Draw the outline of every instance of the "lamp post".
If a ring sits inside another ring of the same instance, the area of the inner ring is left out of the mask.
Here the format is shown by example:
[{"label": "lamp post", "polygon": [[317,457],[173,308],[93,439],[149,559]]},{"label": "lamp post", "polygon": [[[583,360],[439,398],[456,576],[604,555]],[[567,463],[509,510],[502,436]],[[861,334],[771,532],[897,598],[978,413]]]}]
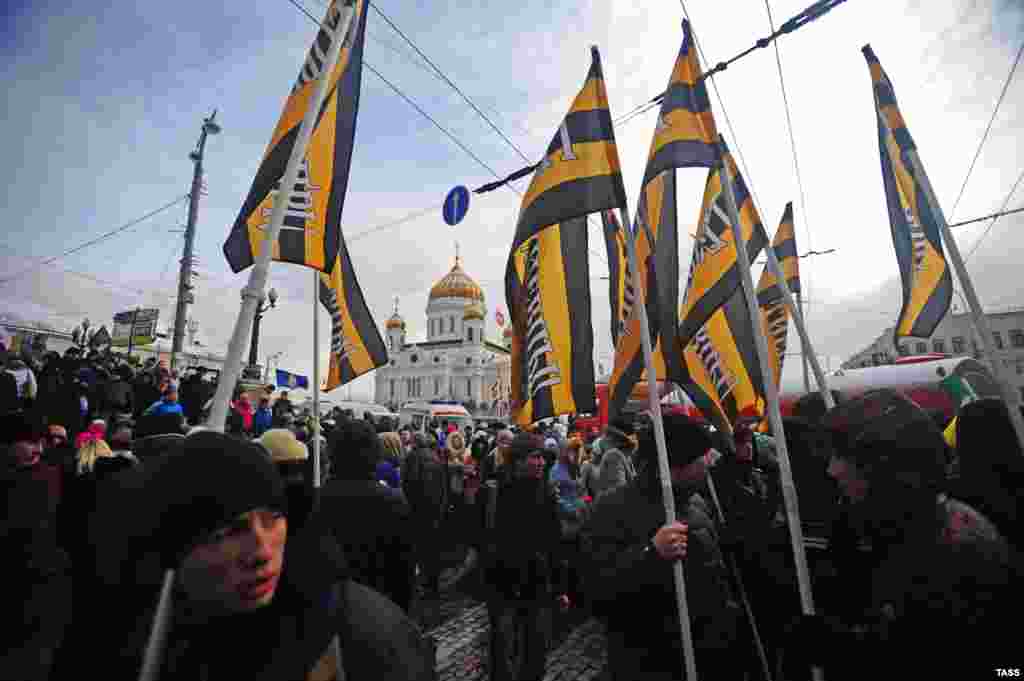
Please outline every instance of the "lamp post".
[{"label": "lamp post", "polygon": [[204,119],[200,136],[195,149],[188,155],[194,163],[194,172],[189,199],[188,219],[185,234],[185,241],[179,276],[178,294],[172,340],[170,367],[173,371],[176,365],[178,354],[182,352],[189,305],[193,302],[192,283],[193,250],[198,212],[198,203],[201,192],[203,169],[203,155],[208,135],[215,135],[221,133],[221,126],[215,122],[216,110],[210,116]]},{"label": "lamp post", "polygon": [[260,324],[261,319],[264,314],[271,309],[275,308],[278,296],[276,289],[272,288],[268,292],[266,299],[260,301],[255,314],[251,337],[249,359],[249,367],[256,367],[258,362],[258,344]]}]

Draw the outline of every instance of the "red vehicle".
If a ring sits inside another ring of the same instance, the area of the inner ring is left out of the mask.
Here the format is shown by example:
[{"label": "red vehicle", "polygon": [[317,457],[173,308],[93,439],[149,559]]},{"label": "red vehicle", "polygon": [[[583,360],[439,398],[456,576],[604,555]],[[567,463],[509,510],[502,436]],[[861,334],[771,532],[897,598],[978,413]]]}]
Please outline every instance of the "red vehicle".
[{"label": "red vehicle", "polygon": [[[904,394],[929,412],[941,411],[948,421],[954,416],[959,405],[954,404],[950,392],[940,386],[941,382],[951,376],[968,384],[978,397],[1001,397],[999,387],[988,368],[980,362],[971,358],[925,355],[914,357],[905,357],[890,365],[840,371],[826,377],[830,389],[838,392],[843,399],[851,399],[871,389],[892,388]],[[780,397],[780,404],[783,415],[791,415],[794,402],[806,393],[786,391]]]},{"label": "red vehicle", "polygon": [[[575,428],[581,432],[601,432],[607,426],[609,417],[609,394],[608,375],[596,385],[597,414],[578,416],[575,420]],[[664,413],[684,413],[699,420],[703,420],[702,415],[684,395],[681,401],[673,397],[679,393],[673,393],[674,384],[658,380],[657,384],[659,393],[659,398],[664,406]],[[643,380],[636,385],[624,407],[624,414],[634,414],[649,411],[649,390],[647,381]]]}]

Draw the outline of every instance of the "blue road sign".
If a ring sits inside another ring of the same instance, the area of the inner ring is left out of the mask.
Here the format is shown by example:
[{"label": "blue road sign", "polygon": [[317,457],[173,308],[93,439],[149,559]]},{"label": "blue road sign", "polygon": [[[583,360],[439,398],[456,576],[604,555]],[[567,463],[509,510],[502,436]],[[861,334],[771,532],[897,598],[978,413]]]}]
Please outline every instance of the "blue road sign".
[{"label": "blue road sign", "polygon": [[446,197],[443,207],[443,219],[449,225],[453,226],[462,221],[468,211],[470,195],[469,190],[464,186],[459,185],[453,188]]}]

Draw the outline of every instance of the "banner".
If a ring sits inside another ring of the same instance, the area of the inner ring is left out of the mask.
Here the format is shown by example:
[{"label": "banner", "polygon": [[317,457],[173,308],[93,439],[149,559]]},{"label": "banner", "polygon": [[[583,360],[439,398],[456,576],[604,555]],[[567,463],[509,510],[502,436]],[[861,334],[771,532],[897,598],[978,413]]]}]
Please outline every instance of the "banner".
[{"label": "banner", "polygon": [[620,335],[624,333],[636,299],[632,273],[629,266],[625,241],[626,235],[614,210],[606,210],[601,213],[609,271],[610,330],[613,346],[617,346]]},{"label": "banner", "polygon": [[328,83],[328,89],[297,178],[277,241],[273,246],[273,260],[307,266],[331,274],[339,248],[341,217],[348,180],[359,100],[367,0],[355,0],[355,11],[346,36],[339,35],[342,6],[347,0],[333,0],[285,106],[246,199],[223,248],[227,261],[236,273],[252,265],[263,247],[265,234],[282,178],[317,78],[333,40],[345,40],[338,61]]},{"label": "banner", "polygon": [[523,198],[518,223],[506,268],[506,300],[512,328],[511,357],[511,406],[515,422],[524,425],[556,415],[596,411],[592,353],[593,349],[586,214],[625,206],[625,194],[598,51],[593,47],[591,66],[584,84],[554,136]]},{"label": "banner", "polygon": [[869,46],[862,49],[868,63],[872,78],[877,117],[882,174],[893,241],[902,283],[903,303],[893,334],[893,342],[898,346],[902,337],[929,338],[949,309],[952,297],[952,278],[943,253],[938,220],[943,218],[933,214],[906,155],[917,148],[903,120],[889,79]]},{"label": "banner", "polygon": [[355,275],[343,236],[331,275],[320,274],[319,297],[321,303],[332,317],[331,344],[329,367],[324,390],[330,391],[388,363],[386,347],[366,302]]},{"label": "banner", "polygon": [[[788,326],[790,315],[785,303],[774,272],[766,265],[757,287],[757,295],[762,325],[768,342],[768,351],[776,387],[780,387],[782,371],[787,347]],[[794,295],[800,292],[799,264],[793,219],[792,202],[786,205],[780,225],[772,242],[772,247],[786,281],[787,288]]]},{"label": "banner", "polygon": [[[685,345],[691,342],[697,331],[703,327],[714,312],[726,303],[740,287],[740,271],[737,265],[737,251],[728,214],[728,206],[722,188],[720,169],[715,168],[709,172],[695,236],[688,280],[680,312],[680,342]],[[730,153],[726,151],[723,162],[730,174],[742,228],[747,245],[748,263],[755,261],[756,255],[768,244],[768,238],[749,192]]]}]

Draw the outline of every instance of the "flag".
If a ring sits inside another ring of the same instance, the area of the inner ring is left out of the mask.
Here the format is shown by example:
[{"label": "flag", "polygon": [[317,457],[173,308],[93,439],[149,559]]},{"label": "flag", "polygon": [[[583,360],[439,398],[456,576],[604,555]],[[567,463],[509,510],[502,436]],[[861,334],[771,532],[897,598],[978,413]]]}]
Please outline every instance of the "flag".
[{"label": "flag", "polygon": [[319,274],[319,300],[332,317],[331,346],[329,368],[324,390],[329,391],[387,363],[388,357],[385,345],[378,328],[366,303],[354,271],[343,236],[331,275]]},{"label": "flag", "polygon": [[277,368],[276,373],[276,386],[291,389],[301,388],[302,389],[309,389],[309,381],[307,376],[294,374]]},{"label": "flag", "polygon": [[952,297],[952,278],[944,256],[939,230],[939,221],[943,217],[932,212],[908,156],[916,147],[899,110],[891,83],[870,47],[862,48],[872,76],[877,117],[882,174],[888,209],[892,236],[902,282],[903,301],[892,339],[897,346],[903,336],[929,338],[948,310]]},{"label": "flag", "polygon": [[[697,331],[703,327],[714,312],[728,301],[739,288],[741,272],[738,268],[736,246],[729,219],[728,207],[721,183],[720,169],[714,168],[708,175],[696,232],[687,284],[679,315],[680,320],[679,337],[683,345],[690,343]],[[749,192],[730,153],[726,150],[722,160],[731,178],[743,233],[747,243],[748,263],[756,259],[756,255],[768,244],[768,238]]]},{"label": "flag", "polygon": [[[359,100],[367,0],[333,0],[288,99],[248,194],[223,248],[224,253],[233,271],[237,273],[253,264],[264,245],[264,237],[285,170],[316,82],[332,41],[344,39],[344,43],[335,68],[328,82],[328,89],[289,201],[277,242],[273,247],[273,260],[307,266],[328,273],[332,271],[339,248],[341,216],[348,180]],[[340,36],[342,5],[354,2],[354,14],[346,36]]]},{"label": "flag", "polygon": [[[646,307],[656,377],[665,380],[680,373],[676,336],[678,325],[677,316],[679,277],[675,170],[670,168],[654,178],[644,186],[637,212],[635,246],[642,302]],[[614,419],[626,403],[637,382],[647,378],[641,344],[641,328],[636,306],[632,306],[625,320],[625,325],[617,340],[614,366],[609,384],[609,415]]]},{"label": "flag", "polygon": [[604,210],[601,214],[609,268],[609,293],[612,346],[617,346],[620,334],[624,332],[636,298],[632,275],[628,262],[625,240],[626,235],[614,210]]},{"label": "flag", "polygon": [[506,299],[513,332],[511,347],[511,400],[514,420],[522,426],[558,414],[596,412],[592,352],[593,348],[586,215],[625,205],[625,194],[598,51],[593,47],[591,66],[584,84],[559,127],[524,196],[515,235],[506,268]]},{"label": "flag", "polygon": [[662,101],[644,175],[643,185],[667,169],[691,167],[713,167],[719,156],[717,149],[718,134],[689,22],[683,20],[683,41]]},{"label": "flag", "polygon": [[640,327],[635,305],[639,299],[645,302],[653,352],[653,368],[661,380],[668,380],[681,374],[680,355],[677,348],[679,287],[678,239],[675,168],[714,167],[719,156],[717,147],[718,135],[689,22],[683,21],[683,40],[662,101],[645,169],[634,229],[639,291],[633,290],[633,277],[625,257],[624,231],[605,220],[606,244],[609,258],[615,364],[609,386],[610,414],[614,417],[624,405],[637,381],[647,379],[639,335]]},{"label": "flag", "polygon": [[[768,349],[776,388],[780,385],[783,366],[786,351],[789,320],[789,311],[786,306],[774,272],[766,265],[757,287],[757,296],[763,329],[768,343]],[[772,242],[772,247],[785,278],[785,282],[790,293],[800,293],[799,265],[793,219],[792,202],[786,205],[780,225]]]}]

